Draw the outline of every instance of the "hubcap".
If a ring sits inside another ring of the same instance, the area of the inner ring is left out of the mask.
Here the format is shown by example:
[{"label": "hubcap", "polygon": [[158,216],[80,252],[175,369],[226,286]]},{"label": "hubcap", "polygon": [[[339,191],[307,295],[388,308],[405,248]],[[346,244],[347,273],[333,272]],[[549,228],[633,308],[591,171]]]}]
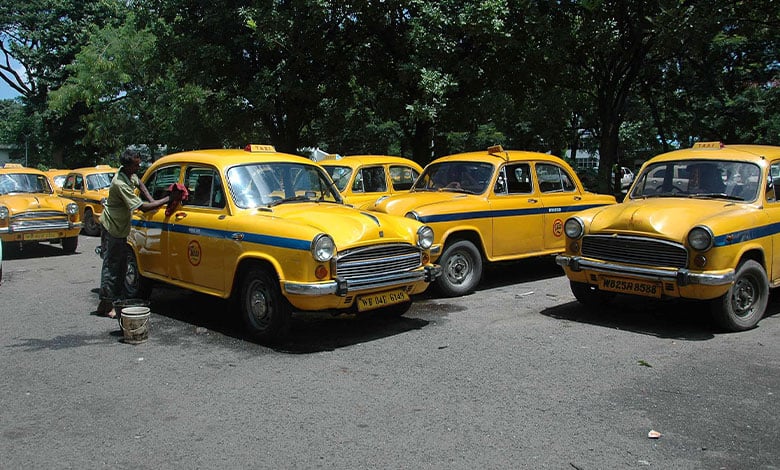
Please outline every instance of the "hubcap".
[{"label": "hubcap", "polygon": [[471,272],[471,259],[461,253],[456,253],[448,259],[446,269],[447,276],[450,281],[455,284],[462,284],[467,279]]},{"label": "hubcap", "polygon": [[248,307],[252,317],[257,324],[262,324],[267,320],[268,312],[268,304],[266,295],[263,289],[256,282],[249,299],[249,303]]},{"label": "hubcap", "polygon": [[748,279],[743,278],[738,280],[734,288],[732,296],[732,302],[736,314],[741,317],[744,317],[752,314],[757,297],[757,287]]}]

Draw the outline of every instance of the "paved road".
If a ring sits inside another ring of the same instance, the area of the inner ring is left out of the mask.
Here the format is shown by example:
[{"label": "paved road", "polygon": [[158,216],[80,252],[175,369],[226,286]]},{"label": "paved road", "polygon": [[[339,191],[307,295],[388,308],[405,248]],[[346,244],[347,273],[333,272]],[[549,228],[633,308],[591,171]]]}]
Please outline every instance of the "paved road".
[{"label": "paved road", "polygon": [[[565,278],[549,258],[492,268],[478,293],[453,300],[424,295],[403,319],[317,316],[295,320],[290,341],[275,350],[245,340],[227,302],[171,289],[155,289],[149,341],[140,345],[124,344],[116,321],[95,316],[100,259],[92,252],[98,240],[82,236],[77,254],[63,256],[58,247],[45,244],[18,252],[5,251],[4,281],[0,288],[0,467],[12,469],[87,468],[342,468],[461,469],[481,468],[618,469],[632,468],[687,469],[780,468],[780,314],[780,301],[772,298],[769,314],[754,331],[728,335],[713,329],[697,304],[619,301],[604,312],[588,313],[574,301]],[[663,434],[657,441],[646,437],[651,429]]]}]

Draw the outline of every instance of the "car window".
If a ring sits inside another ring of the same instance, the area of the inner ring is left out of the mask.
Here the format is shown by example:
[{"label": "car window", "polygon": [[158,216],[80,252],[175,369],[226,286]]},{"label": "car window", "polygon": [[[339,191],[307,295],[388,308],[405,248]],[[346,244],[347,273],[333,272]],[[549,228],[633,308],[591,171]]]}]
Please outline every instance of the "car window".
[{"label": "car window", "polygon": [[713,198],[719,197],[737,200],[752,201],[757,198],[760,178],[760,168],[752,163],[739,161],[686,159],[685,160],[661,162],[651,165],[640,174],[631,195],[632,198],[647,197],[671,197],[676,196]]},{"label": "car window", "polygon": [[154,199],[159,199],[168,195],[168,189],[170,185],[179,181],[179,177],[181,173],[181,167],[177,166],[171,166],[159,169],[146,180],[145,185]]},{"label": "car window", "polygon": [[82,175],[76,175],[75,178],[74,186],[74,190],[80,190],[84,189],[84,180]]},{"label": "car window", "polygon": [[324,167],[340,192],[344,191],[349,183],[352,173],[352,168],[345,166],[340,166],[328,165]]},{"label": "car window", "polygon": [[417,178],[420,174],[413,168],[408,166],[398,165],[391,165],[389,169],[390,176],[394,190],[405,191],[410,189]]},{"label": "car window", "polygon": [[488,163],[461,161],[447,161],[428,165],[412,186],[414,190],[423,191],[452,191],[479,194],[483,193],[488,187],[493,176],[494,166]]},{"label": "car window", "polygon": [[186,171],[185,180],[185,184],[189,193],[188,199],[185,201],[185,205],[213,208],[225,208],[225,197],[220,178],[218,172],[212,168],[206,167],[188,167]]},{"label": "car window", "polygon": [[62,187],[67,190],[71,190],[74,188],[75,180],[75,175],[68,175],[65,182]]},{"label": "car window", "polygon": [[94,174],[87,175],[86,180],[88,190],[98,190],[103,189],[109,187],[114,176],[114,173],[96,173]]},{"label": "car window", "polygon": [[46,176],[27,173],[19,173],[17,174],[0,174],[0,195],[12,193],[45,193],[50,194],[52,191]]},{"label": "car window", "polygon": [[387,184],[385,176],[385,171],[383,166],[374,166],[370,167],[364,167],[359,169],[352,187],[352,193],[362,193],[387,192]]},{"label": "car window", "polygon": [[767,179],[767,184],[765,190],[766,200],[769,202],[777,202],[778,198],[778,184],[780,184],[780,162],[773,162],[770,166],[769,176]]},{"label": "car window", "polygon": [[269,163],[255,163],[231,167],[226,174],[229,191],[238,207],[245,208],[254,208],[262,206],[269,206],[286,202],[303,202],[307,201],[328,202],[341,202],[340,196],[334,189],[331,181],[326,172],[316,165],[295,163],[277,162]]},{"label": "car window", "polygon": [[540,191],[543,193],[556,192],[570,192],[576,190],[576,186],[573,181],[572,177],[561,167],[557,165],[545,163],[536,163],[536,173]]}]

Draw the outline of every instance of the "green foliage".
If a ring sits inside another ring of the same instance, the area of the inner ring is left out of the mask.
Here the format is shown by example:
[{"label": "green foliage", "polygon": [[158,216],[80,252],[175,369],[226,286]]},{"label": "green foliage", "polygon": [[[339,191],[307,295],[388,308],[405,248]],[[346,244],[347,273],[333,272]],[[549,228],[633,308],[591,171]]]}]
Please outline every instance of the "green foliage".
[{"label": "green foliage", "polygon": [[0,65],[0,76],[24,95],[16,108],[0,108],[13,121],[0,128],[0,138],[17,143],[26,138],[40,162],[97,163],[133,143],[172,150],[212,147],[240,147],[250,142],[269,143],[286,152],[313,145],[339,154],[376,153],[403,155],[424,163],[439,155],[479,149],[495,144],[562,155],[568,150],[587,149],[599,152],[602,164],[598,184],[606,189],[610,166],[617,161],[631,168],[652,155],[701,140],[780,144],[778,53],[780,6],[773,0],[624,2],[617,0],[393,0],[358,2],[308,0],[203,2],[198,0],[31,0],[23,2],[0,1],[0,52],[22,64],[26,76]]}]

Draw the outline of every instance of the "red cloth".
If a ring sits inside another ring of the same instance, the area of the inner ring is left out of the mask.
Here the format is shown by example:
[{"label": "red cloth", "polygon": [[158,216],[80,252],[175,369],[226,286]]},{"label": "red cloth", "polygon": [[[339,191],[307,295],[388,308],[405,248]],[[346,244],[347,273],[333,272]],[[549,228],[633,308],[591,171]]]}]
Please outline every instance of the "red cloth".
[{"label": "red cloth", "polygon": [[166,217],[172,215],[174,211],[176,211],[180,205],[182,201],[186,201],[188,197],[188,190],[183,184],[179,183],[174,183],[169,186],[168,190],[170,193],[170,198],[165,213]]}]

